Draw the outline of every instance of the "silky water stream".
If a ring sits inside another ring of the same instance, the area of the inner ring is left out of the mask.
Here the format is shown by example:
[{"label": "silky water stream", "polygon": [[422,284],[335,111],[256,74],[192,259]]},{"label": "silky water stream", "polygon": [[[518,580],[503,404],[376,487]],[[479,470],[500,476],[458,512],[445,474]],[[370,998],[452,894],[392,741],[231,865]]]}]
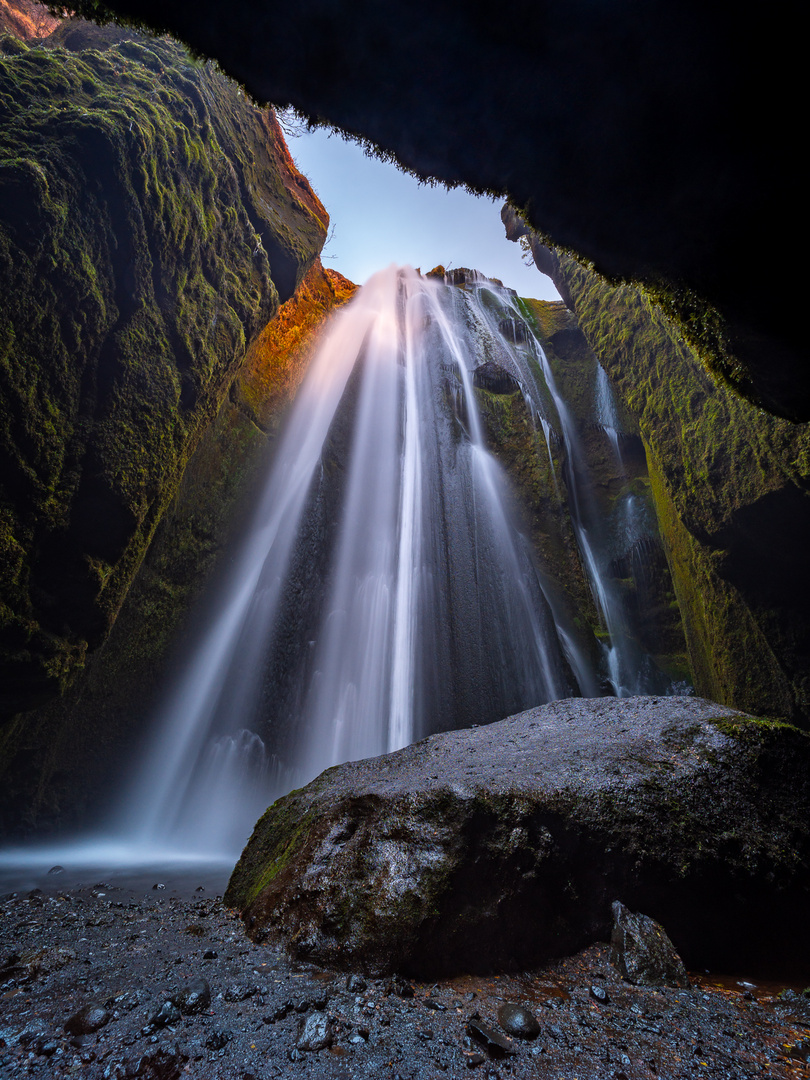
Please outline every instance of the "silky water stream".
[{"label": "silky water stream", "polygon": [[[107,841],[92,838],[73,849],[86,863],[94,851],[99,865],[178,858],[232,862],[259,815],[272,800],[338,762],[392,751],[435,731],[490,722],[535,705],[565,696],[651,692],[635,647],[628,649],[622,606],[605,573],[608,555],[594,517],[577,426],[555,383],[551,367],[514,294],[471,272],[454,286],[394,266],[374,276],[334,318],[293,405],[251,520],[193,650],[169,692],[111,818]],[[515,378],[538,432],[543,431],[561,511],[570,515],[581,562],[604,630],[600,656],[547,588],[548,572],[510,516],[507,477],[486,446],[473,383],[475,369],[493,359]],[[602,372],[595,393],[596,422],[609,426],[621,469],[615,408]],[[552,438],[564,447],[554,460]]]}]

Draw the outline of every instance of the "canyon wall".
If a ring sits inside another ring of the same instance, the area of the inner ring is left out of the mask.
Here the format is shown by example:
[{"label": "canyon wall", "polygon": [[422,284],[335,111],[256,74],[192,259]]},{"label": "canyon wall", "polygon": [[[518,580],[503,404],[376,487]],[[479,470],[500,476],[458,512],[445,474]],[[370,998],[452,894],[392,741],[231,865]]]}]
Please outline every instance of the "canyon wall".
[{"label": "canyon wall", "polygon": [[68,22],[48,38],[48,49],[5,36],[0,47],[0,325],[0,564],[3,574],[0,620],[0,715],[27,710],[59,694],[108,632],[193,450],[216,414],[253,340],[298,285],[322,246],[329,217],[290,159],[273,114],[252,106],[237,86],[171,43]]},{"label": "canyon wall", "polygon": [[810,527],[810,433],[807,428],[767,415],[709,376],[677,328],[645,292],[631,285],[613,285],[568,252],[548,247],[506,208],[503,216],[511,238],[527,235],[537,267],[551,277],[604,368],[624,406],[636,417],[645,447],[660,527],[684,624],[698,694],[755,713],[774,713],[806,724],[810,715],[810,642],[806,632],[810,595],[810,568],[806,555],[806,538]]}]

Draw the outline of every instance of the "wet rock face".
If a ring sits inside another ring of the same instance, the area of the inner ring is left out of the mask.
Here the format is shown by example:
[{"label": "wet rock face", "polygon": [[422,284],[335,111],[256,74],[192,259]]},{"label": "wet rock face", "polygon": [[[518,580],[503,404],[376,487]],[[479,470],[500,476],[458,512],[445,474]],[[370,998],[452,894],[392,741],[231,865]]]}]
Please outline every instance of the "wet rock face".
[{"label": "wet rock face", "polygon": [[[225,903],[238,908],[253,940],[281,943],[292,955],[337,967],[428,975],[455,971],[519,968],[608,936],[615,896],[661,920],[685,957],[701,964],[800,954],[810,941],[803,911],[810,893],[808,812],[810,808],[810,738],[794,729],[748,718],[698,698],[563,700],[482,728],[442,734],[388,756],[339,766],[273,805],[259,822],[230,881]],[[764,929],[755,941],[745,929],[759,919]]]},{"label": "wet rock face", "polygon": [[[802,275],[781,274],[779,287],[766,297],[750,272],[752,252],[766,236],[770,266],[795,265],[797,209],[803,205],[795,130],[801,93],[802,55],[779,21],[732,19],[721,9],[679,2],[650,4],[622,0],[595,11],[587,0],[526,5],[513,0],[492,11],[447,0],[418,0],[400,8],[364,2],[347,11],[310,0],[282,8],[255,0],[241,0],[223,21],[219,3],[209,0],[186,10],[143,0],[112,0],[109,7],[165,26],[206,54],[215,56],[262,100],[285,101],[373,140],[421,174],[511,194],[539,230],[561,245],[579,251],[610,276],[668,282],[687,308],[701,295],[722,311],[738,354],[741,382],[748,382],[763,402],[797,418],[810,417],[810,383],[806,375]],[[778,72],[763,86],[755,58],[779,55]],[[94,10],[94,0],[79,5]]]},{"label": "wet rock face", "polygon": [[516,392],[519,388],[517,381],[504,367],[490,361],[475,369],[473,376],[473,382],[475,387],[487,390],[492,393],[499,394],[510,394]]},{"label": "wet rock face", "polygon": [[30,709],[58,694],[107,634],[199,437],[218,410],[251,342],[301,280],[322,246],[328,216],[292,163],[273,114],[250,105],[241,90],[210,67],[194,65],[177,44],[69,21],[48,38],[48,48],[29,46],[5,36],[0,53],[0,401],[0,716]]}]

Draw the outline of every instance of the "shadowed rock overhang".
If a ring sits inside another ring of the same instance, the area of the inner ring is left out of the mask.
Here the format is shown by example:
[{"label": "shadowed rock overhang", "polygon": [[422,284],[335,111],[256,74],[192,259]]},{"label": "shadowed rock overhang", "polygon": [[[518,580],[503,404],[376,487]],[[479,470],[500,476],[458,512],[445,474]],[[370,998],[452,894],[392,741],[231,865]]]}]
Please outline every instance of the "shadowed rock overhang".
[{"label": "shadowed rock overhang", "polygon": [[558,244],[575,249],[609,276],[644,280],[658,289],[683,321],[717,339],[720,373],[750,399],[794,421],[810,418],[810,382],[805,373],[800,276],[791,274],[804,233],[795,129],[800,99],[799,36],[782,19],[746,19],[726,5],[703,5],[684,0],[626,0],[608,4],[582,0],[527,5],[511,0],[494,10],[445,0],[418,0],[399,7],[363,0],[349,6],[307,0],[291,5],[265,0],[244,0],[226,7],[212,0],[185,7],[143,0],[84,1],[78,9],[90,18],[112,12],[173,33],[207,56],[214,56],[259,99],[285,103],[364,137],[418,174],[509,195],[534,226]]}]

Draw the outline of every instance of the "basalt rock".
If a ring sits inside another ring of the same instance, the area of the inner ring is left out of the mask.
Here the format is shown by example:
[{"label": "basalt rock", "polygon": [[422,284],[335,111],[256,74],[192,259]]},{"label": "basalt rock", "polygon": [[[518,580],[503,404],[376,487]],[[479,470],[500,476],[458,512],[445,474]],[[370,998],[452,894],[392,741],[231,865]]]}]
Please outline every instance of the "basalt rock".
[{"label": "basalt rock", "polygon": [[686,987],[690,984],[682,961],[665,930],[659,923],[643,914],[632,912],[618,900],[612,906],[614,922],[611,937],[611,962],[626,980],[637,985]]},{"label": "basalt rock", "polygon": [[251,938],[280,944],[301,960],[378,974],[397,970],[422,977],[455,971],[526,967],[610,936],[611,904],[617,895],[665,924],[686,960],[702,965],[807,960],[810,938],[805,912],[810,893],[810,737],[789,726],[755,719],[695,698],[562,700],[485,727],[441,734],[385,757],[340,765],[272,805],[259,822],[231,878],[224,901],[240,910]]},{"label": "basalt rock", "polygon": [[519,388],[517,381],[511,374],[498,364],[490,361],[475,369],[473,373],[473,382],[475,387],[497,394],[510,394],[516,392]]}]

